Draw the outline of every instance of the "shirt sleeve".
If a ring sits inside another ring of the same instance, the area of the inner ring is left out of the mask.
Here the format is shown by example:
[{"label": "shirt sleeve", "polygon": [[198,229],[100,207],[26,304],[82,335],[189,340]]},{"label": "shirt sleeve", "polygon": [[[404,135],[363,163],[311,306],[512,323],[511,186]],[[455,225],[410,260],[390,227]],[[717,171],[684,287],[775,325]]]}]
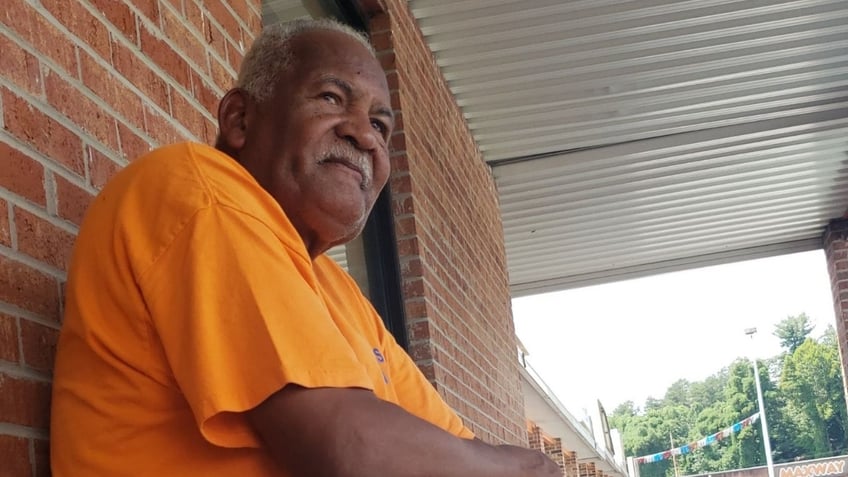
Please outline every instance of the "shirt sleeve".
[{"label": "shirt sleeve", "polygon": [[366,373],[332,319],[319,293],[309,259],[287,248],[265,224],[242,212],[221,205],[214,205],[199,211],[186,223],[139,281],[152,321],[152,328],[164,351],[177,384],[187,400],[202,434],[209,443],[225,447],[259,447],[260,443],[242,413],[253,408],[290,383],[311,387],[347,387],[372,388]]},{"label": "shirt sleeve", "polygon": [[386,360],[390,367],[390,377],[394,385],[400,406],[412,414],[433,424],[458,437],[472,440],[475,436],[473,432],[464,425],[460,417],[448,405],[407,353],[399,346],[393,336],[383,327],[382,345],[386,355]]}]

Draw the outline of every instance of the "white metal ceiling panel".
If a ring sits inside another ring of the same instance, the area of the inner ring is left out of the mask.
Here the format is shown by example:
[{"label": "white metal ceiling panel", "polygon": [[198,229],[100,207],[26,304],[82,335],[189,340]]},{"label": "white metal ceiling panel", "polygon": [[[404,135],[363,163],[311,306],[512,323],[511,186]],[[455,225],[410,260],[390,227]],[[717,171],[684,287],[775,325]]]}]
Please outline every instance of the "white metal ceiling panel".
[{"label": "white metal ceiling panel", "polygon": [[305,1],[299,0],[262,0],[262,20],[264,25],[270,25],[285,21],[289,21],[296,18],[308,17],[312,16],[308,8],[315,8],[311,6],[317,2],[314,0],[309,0]]},{"label": "white metal ceiling panel", "polygon": [[499,188],[513,294],[520,295],[649,273],[818,247],[827,220],[843,216],[848,200],[848,0],[436,0],[410,0],[411,7],[486,160],[492,163]]}]

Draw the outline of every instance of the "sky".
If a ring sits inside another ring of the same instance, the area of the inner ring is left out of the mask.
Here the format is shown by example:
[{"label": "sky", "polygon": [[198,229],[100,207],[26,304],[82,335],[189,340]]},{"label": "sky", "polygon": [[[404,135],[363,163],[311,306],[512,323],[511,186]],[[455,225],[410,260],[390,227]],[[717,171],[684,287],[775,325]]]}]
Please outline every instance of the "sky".
[{"label": "sky", "polygon": [[[815,327],[811,335],[818,338],[835,319],[824,251],[813,251],[672,273],[515,299],[513,309],[517,335],[529,353],[528,360],[569,411],[579,417],[599,399],[610,414],[621,403],[631,399],[641,409],[647,397],[662,398],[668,386],[679,379],[698,381],[716,373],[738,357],[768,358],[781,352],[779,341],[773,334],[777,323],[788,316],[806,313]],[[744,330],[753,326],[758,330],[753,339],[745,335]]]}]

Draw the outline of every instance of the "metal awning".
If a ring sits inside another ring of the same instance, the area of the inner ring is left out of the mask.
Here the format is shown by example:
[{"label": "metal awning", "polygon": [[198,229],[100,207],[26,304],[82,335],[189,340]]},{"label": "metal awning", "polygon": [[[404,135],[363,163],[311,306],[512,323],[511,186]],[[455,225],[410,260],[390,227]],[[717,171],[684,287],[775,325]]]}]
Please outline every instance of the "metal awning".
[{"label": "metal awning", "polygon": [[848,2],[844,0],[427,0],[410,0],[410,5],[485,158],[493,167],[500,195],[511,286],[515,296],[695,266],[817,248],[828,220],[844,215],[848,199]]}]

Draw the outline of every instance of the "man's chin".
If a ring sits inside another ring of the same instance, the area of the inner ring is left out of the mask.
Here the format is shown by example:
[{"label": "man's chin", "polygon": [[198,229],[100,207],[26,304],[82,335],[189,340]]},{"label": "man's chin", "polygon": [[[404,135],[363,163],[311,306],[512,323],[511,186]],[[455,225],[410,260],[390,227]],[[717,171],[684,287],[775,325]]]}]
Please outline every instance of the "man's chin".
[{"label": "man's chin", "polygon": [[357,237],[363,229],[368,215],[358,217],[356,220],[346,221],[340,221],[329,224],[324,228],[326,241],[332,247],[348,243]]}]

